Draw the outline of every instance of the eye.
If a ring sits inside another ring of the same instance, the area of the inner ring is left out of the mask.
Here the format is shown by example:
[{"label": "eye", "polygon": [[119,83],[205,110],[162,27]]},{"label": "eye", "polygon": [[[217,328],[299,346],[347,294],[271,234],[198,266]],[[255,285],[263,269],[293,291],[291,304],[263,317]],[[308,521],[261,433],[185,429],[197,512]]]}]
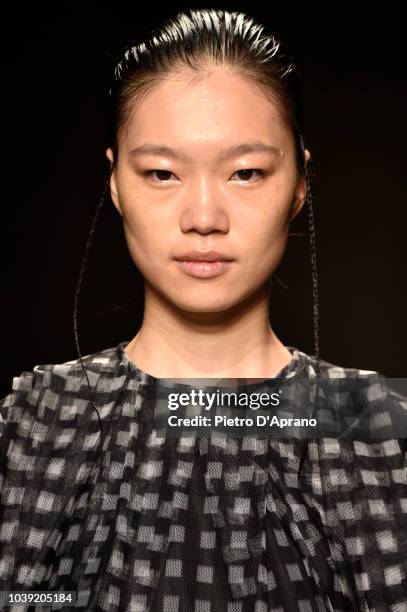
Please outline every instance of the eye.
[{"label": "eye", "polygon": [[[173,174],[173,173],[167,170],[153,169],[152,170],[148,170],[143,173],[145,177],[146,176],[149,176],[153,173],[157,173],[157,175],[161,175],[161,179],[162,177],[162,175],[169,175]],[[167,180],[160,180],[157,182],[170,182]]]},{"label": "eye", "polygon": [[[150,176],[155,173],[158,178],[158,182],[169,182],[169,175],[173,175],[173,173],[167,170],[153,169],[151,170],[147,170],[143,173],[145,177],[146,176]],[[262,170],[258,169],[241,169],[234,174],[243,176],[243,182],[249,183],[257,181],[252,181],[246,180],[248,174],[256,172],[262,177],[266,173]]]},{"label": "eye", "polygon": [[[260,176],[264,176],[264,171],[257,169],[243,169],[238,171],[234,174],[239,174],[244,176],[242,177],[247,177],[248,173],[250,173],[257,172]],[[244,182],[257,182],[255,181],[249,181],[244,178],[243,181]]]}]

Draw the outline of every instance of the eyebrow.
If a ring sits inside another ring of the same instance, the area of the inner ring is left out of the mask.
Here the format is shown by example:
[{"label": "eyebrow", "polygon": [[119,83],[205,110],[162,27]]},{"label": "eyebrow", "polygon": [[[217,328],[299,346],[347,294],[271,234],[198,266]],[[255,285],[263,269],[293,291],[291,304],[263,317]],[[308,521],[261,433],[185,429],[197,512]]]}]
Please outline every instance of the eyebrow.
[{"label": "eyebrow", "polygon": [[[235,145],[225,149],[221,149],[218,153],[217,158],[220,160],[239,155],[257,151],[263,151],[275,153],[282,155],[284,151],[280,148],[266,143],[255,141],[257,142],[248,142]],[[143,155],[145,154],[165,156],[184,161],[188,161],[189,157],[167,146],[158,144],[148,143],[143,144],[131,150],[129,154],[136,155]]]}]

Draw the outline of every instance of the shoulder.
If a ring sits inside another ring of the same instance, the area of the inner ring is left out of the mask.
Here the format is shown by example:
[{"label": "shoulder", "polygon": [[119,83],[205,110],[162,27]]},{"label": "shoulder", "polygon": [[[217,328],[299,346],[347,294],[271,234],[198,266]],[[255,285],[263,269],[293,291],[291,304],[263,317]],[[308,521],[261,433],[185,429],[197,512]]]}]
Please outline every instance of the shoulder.
[{"label": "shoulder", "polygon": [[[369,416],[369,423],[375,430],[382,429],[384,438],[385,428],[384,424],[388,424],[387,432],[395,437],[407,437],[407,379],[388,377],[378,370],[370,370],[347,365],[342,365],[320,358],[318,386],[321,391],[322,402],[323,406],[334,406],[340,416],[350,414],[354,417],[362,413]],[[316,379],[316,369],[317,361],[315,355],[308,354],[298,349],[293,349],[301,365],[298,369],[300,376],[309,379]]]},{"label": "shoulder", "polygon": [[12,380],[12,393],[19,393],[17,392],[25,393],[37,389],[45,384],[56,390],[63,390],[64,382],[73,377],[81,378],[83,374],[83,365],[86,367],[86,371],[92,375],[96,375],[115,370],[119,364],[116,347],[111,347],[106,349],[86,355],[81,358],[76,358],[69,361],[58,363],[48,363],[36,365],[31,371],[23,371],[18,376],[14,376]]},{"label": "shoulder", "polygon": [[[318,405],[324,415],[330,414],[337,429],[341,423],[341,433],[345,436],[346,431],[353,440],[359,435],[373,445],[380,445],[384,440],[397,439],[403,439],[403,450],[407,444],[407,378],[395,378],[387,377],[379,371],[339,365],[320,358],[320,377],[318,381]],[[304,365],[301,371],[307,371],[306,378],[315,378],[316,360],[315,356],[299,351],[300,357]]]},{"label": "shoulder", "polygon": [[8,421],[16,421],[21,415],[22,410],[31,411],[41,405],[46,409],[53,411],[59,406],[61,397],[67,398],[72,397],[78,398],[87,393],[87,377],[91,386],[95,389],[101,377],[111,377],[120,376],[120,365],[117,352],[117,347],[111,347],[83,356],[82,361],[79,357],[68,361],[57,363],[48,363],[35,365],[31,371],[23,371],[18,375],[12,378],[10,394],[0,399],[0,429]]},{"label": "shoulder", "polygon": [[[374,379],[381,375],[378,371],[365,369],[356,367],[349,364],[341,365],[332,362],[324,358],[320,357],[319,362],[320,377],[323,378],[335,379],[354,378],[367,378]],[[307,353],[295,347],[290,347],[298,361],[302,366],[301,370],[310,377],[316,377],[316,372],[317,360],[316,356]]]}]

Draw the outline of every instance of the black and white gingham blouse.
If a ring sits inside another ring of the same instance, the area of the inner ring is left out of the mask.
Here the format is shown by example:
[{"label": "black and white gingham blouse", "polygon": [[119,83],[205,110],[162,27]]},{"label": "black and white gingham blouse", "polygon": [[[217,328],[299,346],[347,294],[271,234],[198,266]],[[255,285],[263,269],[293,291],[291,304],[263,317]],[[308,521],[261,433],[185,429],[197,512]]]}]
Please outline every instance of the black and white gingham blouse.
[{"label": "black and white gingham blouse", "polygon": [[[146,612],[244,612],[407,611],[407,440],[394,438],[363,442],[330,438],[299,440],[246,438],[158,438],[152,424],[152,401],[156,379],[136,368],[124,351],[126,342],[83,358],[104,428],[103,473],[99,473],[99,420],[90,403],[86,382],[79,360],[39,366],[14,378],[12,392],[0,402],[1,427],[0,482],[0,590],[77,591],[76,605],[65,609]],[[377,384],[377,373],[340,367],[321,361],[321,377],[365,377],[368,401],[376,401],[382,387]],[[294,357],[278,377],[315,377],[314,358],[293,347],[287,347]],[[407,411],[407,400],[397,396],[401,409]],[[35,609],[14,606],[11,610]],[[43,609],[59,609],[56,604]]]}]

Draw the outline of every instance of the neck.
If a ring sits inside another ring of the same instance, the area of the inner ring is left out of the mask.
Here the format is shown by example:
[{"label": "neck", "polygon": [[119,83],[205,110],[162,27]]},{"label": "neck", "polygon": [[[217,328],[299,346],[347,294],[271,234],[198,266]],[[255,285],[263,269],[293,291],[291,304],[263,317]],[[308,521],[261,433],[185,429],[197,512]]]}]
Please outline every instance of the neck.
[{"label": "neck", "polygon": [[248,303],[239,305],[227,311],[206,313],[182,311],[165,301],[146,285],[144,316],[140,330],[126,347],[125,351],[128,356],[139,369],[157,378],[272,378],[291,360],[292,356],[277,337],[271,327],[269,320],[269,305],[267,289],[263,290]]}]

